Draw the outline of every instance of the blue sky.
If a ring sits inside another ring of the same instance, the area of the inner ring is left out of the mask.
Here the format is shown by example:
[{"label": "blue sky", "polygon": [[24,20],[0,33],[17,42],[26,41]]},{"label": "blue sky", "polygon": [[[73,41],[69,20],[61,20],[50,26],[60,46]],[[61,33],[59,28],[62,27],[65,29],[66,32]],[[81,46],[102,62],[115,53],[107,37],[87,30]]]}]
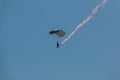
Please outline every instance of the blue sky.
[{"label": "blue sky", "polygon": [[[108,0],[107,4],[99,10],[92,20],[85,25],[68,41],[62,46],[58,50],[56,47],[56,41],[60,42],[68,35],[73,31],[75,27],[87,17],[91,12],[94,7],[102,1],[100,0],[0,0],[0,45],[0,74],[0,80],[120,80],[120,36],[120,9],[119,11],[120,4],[120,0]],[[63,38],[59,38],[55,35],[53,36],[48,34],[49,31],[56,28],[59,28],[65,30],[66,34]]]}]

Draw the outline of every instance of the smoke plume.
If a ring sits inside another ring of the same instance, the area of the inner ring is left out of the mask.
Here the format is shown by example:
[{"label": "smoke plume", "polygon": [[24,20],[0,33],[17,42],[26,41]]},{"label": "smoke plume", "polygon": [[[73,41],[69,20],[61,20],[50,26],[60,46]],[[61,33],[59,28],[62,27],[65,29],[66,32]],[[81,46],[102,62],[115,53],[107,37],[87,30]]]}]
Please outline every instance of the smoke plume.
[{"label": "smoke plume", "polygon": [[108,1],[106,0],[102,0],[100,4],[99,4],[93,9],[91,14],[79,24],[78,24],[74,30],[60,43],[63,44],[71,38],[80,28],[92,19],[99,9],[101,7]]}]

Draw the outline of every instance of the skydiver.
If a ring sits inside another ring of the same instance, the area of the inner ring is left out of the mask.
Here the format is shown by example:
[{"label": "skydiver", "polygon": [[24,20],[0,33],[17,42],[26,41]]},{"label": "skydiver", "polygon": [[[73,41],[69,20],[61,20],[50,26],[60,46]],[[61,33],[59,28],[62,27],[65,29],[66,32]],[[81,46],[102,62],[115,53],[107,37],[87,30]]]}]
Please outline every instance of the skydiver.
[{"label": "skydiver", "polygon": [[55,47],[59,48],[59,43],[57,41],[57,46]]}]

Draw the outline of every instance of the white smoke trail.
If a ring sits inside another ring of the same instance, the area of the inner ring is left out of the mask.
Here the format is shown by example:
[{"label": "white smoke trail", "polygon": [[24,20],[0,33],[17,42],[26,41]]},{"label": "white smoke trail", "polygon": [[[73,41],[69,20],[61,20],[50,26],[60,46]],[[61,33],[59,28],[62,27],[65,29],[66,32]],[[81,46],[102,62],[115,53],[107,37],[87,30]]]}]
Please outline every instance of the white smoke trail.
[{"label": "white smoke trail", "polygon": [[60,43],[63,44],[73,36],[82,26],[91,20],[99,9],[101,7],[108,1],[106,0],[102,0],[102,2],[95,7],[92,11],[91,15],[90,15],[84,20],[79,24],[77,26],[71,33],[72,34],[70,34]]}]

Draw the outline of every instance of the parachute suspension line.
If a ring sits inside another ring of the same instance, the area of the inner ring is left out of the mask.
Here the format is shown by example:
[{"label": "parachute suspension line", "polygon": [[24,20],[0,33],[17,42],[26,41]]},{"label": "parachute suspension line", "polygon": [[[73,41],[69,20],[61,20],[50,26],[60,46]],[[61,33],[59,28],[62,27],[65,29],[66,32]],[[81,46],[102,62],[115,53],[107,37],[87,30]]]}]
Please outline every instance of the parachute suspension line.
[{"label": "parachute suspension line", "polygon": [[72,37],[81,27],[91,20],[99,9],[101,7],[108,1],[106,0],[101,0],[103,1],[99,4],[93,9],[91,14],[79,24],[78,24],[74,30],[61,42],[62,45]]}]

